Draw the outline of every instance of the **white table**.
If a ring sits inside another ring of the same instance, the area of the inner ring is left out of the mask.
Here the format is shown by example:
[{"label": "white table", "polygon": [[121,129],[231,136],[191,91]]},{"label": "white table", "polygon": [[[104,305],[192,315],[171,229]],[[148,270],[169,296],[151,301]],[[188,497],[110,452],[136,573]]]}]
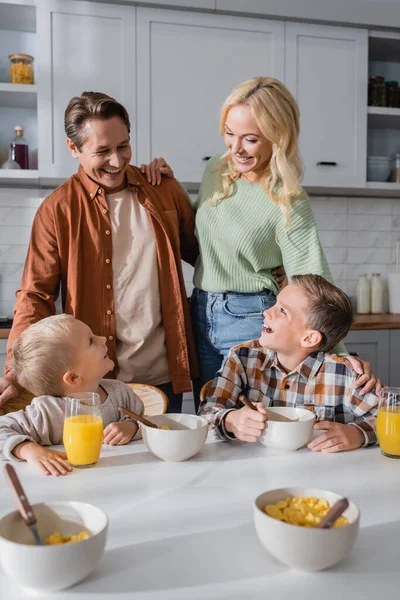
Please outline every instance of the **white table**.
[{"label": "white table", "polygon": [[[307,449],[284,455],[272,455],[260,445],[243,445],[209,441],[197,457],[183,463],[167,464],[153,457],[140,442],[116,448],[104,447],[99,465],[91,469],[78,471],[61,478],[42,477],[24,463],[17,464],[17,470],[32,503],[48,500],[79,500],[96,504],[109,514],[110,526],[105,555],[97,570],[82,583],[53,597],[62,600],[95,600],[99,599],[164,600],[220,599],[273,600],[369,599],[398,597],[400,583],[400,461],[383,457],[378,448],[335,454],[310,453]],[[255,497],[267,489],[295,485],[328,489],[347,496],[361,509],[361,527],[355,547],[346,562],[326,572],[307,574],[291,571],[270,557],[259,542],[253,524],[252,508]],[[30,596],[0,573],[0,600],[16,600]],[[1,472],[0,511],[1,516],[15,508]]]}]

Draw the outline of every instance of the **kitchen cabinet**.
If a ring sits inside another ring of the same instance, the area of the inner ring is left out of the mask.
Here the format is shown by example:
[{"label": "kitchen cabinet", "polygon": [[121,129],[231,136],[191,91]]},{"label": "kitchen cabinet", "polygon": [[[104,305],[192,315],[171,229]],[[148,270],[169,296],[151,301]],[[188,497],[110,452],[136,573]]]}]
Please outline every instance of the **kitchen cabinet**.
[{"label": "kitchen cabinet", "polygon": [[366,30],[295,23],[286,23],[285,64],[285,82],[299,103],[301,127],[300,148],[305,167],[304,186],[365,187],[366,179],[366,146],[368,46],[368,34]]},{"label": "kitchen cabinet", "polygon": [[66,146],[64,128],[64,112],[68,102],[75,95],[79,95],[84,91],[97,91],[104,92],[118,99],[128,110],[133,126],[135,118],[135,9],[131,7],[62,0],[41,0],[37,7],[38,99],[39,143],[40,173],[41,177],[68,177],[76,171],[77,164],[70,154]]},{"label": "kitchen cabinet", "polygon": [[138,163],[147,162],[156,156],[164,156],[173,167],[178,178],[187,182],[200,182],[207,157],[224,151],[224,144],[219,132],[218,120],[220,107],[233,87],[239,83],[256,75],[269,75],[284,80],[284,26],[283,22],[164,10],[137,8],[137,149]]}]

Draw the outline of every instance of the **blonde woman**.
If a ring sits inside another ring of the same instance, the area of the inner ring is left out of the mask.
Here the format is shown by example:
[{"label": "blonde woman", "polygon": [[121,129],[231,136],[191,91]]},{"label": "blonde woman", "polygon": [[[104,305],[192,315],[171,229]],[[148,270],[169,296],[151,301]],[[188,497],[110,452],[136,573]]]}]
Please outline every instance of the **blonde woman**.
[{"label": "blonde woman", "polygon": [[[302,167],[298,149],[299,123],[299,109],[293,96],[279,80],[268,77],[257,77],[239,84],[227,98],[221,110],[220,127],[227,149],[225,155],[212,157],[207,163],[196,204],[196,232],[200,247],[200,254],[195,266],[194,279],[195,287],[191,301],[191,313],[201,368],[201,383],[213,378],[231,347],[251,339],[258,339],[263,326],[263,312],[275,303],[282,277],[273,270],[279,265],[283,265],[288,277],[297,274],[320,274],[331,282],[331,275],[320,242],[309,198],[301,186]],[[149,166],[142,165],[142,170],[153,184],[159,182],[162,174],[171,175],[172,171],[164,159],[155,159]],[[364,363],[364,374],[358,381],[359,385],[369,382],[364,389],[369,390],[377,381],[370,377],[369,365]],[[356,372],[363,372],[359,362],[350,358]],[[346,352],[342,342],[335,350]]]}]

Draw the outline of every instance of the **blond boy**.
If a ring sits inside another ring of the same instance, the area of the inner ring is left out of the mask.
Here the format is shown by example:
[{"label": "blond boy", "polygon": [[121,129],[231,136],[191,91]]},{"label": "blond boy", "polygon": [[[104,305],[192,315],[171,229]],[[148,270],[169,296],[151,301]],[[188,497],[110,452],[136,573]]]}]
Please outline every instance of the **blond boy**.
[{"label": "blond boy", "polygon": [[[249,442],[256,442],[264,429],[267,416],[264,406],[297,406],[312,410],[318,419],[314,429],[327,430],[307,445],[312,451],[335,452],[376,444],[375,424],[377,404],[377,397],[374,390],[361,396],[355,386],[357,376],[341,357],[327,354],[348,332],[353,318],[351,303],[341,290],[318,275],[297,275],[292,278],[291,283],[280,292],[275,305],[264,312],[264,328],[259,339],[234,347],[212,384],[205,401],[200,407],[199,413],[206,417],[215,428],[218,436],[225,440],[238,439]],[[240,402],[241,394],[256,403],[257,411],[253,411]]]},{"label": "blond boy", "polygon": [[137,423],[119,413],[118,407],[125,407],[138,414],[143,414],[143,404],[137,395],[125,384],[117,380],[103,379],[104,375],[113,369],[113,362],[108,356],[105,337],[94,335],[88,326],[69,315],[63,314],[45,318],[26,329],[14,343],[12,353],[13,370],[17,383],[37,396],[26,409],[0,416],[0,457],[11,460],[26,460],[45,475],[62,476],[72,470],[65,453],[43,447],[62,443],[63,426],[66,396],[79,392],[97,392],[100,396],[101,404],[100,409],[104,426],[104,444],[121,445],[139,437]]}]

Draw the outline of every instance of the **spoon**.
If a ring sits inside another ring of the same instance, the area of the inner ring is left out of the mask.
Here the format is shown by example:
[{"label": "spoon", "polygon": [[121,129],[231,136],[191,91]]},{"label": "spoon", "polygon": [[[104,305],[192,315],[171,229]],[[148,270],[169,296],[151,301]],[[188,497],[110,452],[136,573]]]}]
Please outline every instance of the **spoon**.
[{"label": "spoon", "polygon": [[337,502],[334,505],[315,527],[317,528],[326,529],[331,528],[335,521],[341,516],[344,511],[348,508],[349,504],[348,500],[346,498],[342,498]]},{"label": "spoon", "polygon": [[14,467],[10,464],[6,464],[4,468],[6,479],[10,486],[14,494],[20,514],[25,522],[31,530],[35,540],[35,545],[43,545],[38,529],[36,517],[23,489]]},{"label": "spoon", "polygon": [[118,410],[123,414],[130,417],[135,420],[149,427],[154,428],[159,428],[158,426],[144,417],[140,416],[133,412],[128,409],[119,406]]},{"label": "spoon", "polygon": [[[257,411],[257,409],[255,405],[245,396],[241,396],[240,395],[239,400],[249,408],[253,410]],[[282,415],[277,415],[277,419],[269,419],[272,420],[292,422],[296,422],[300,419],[296,418],[297,419],[291,419]]]}]

